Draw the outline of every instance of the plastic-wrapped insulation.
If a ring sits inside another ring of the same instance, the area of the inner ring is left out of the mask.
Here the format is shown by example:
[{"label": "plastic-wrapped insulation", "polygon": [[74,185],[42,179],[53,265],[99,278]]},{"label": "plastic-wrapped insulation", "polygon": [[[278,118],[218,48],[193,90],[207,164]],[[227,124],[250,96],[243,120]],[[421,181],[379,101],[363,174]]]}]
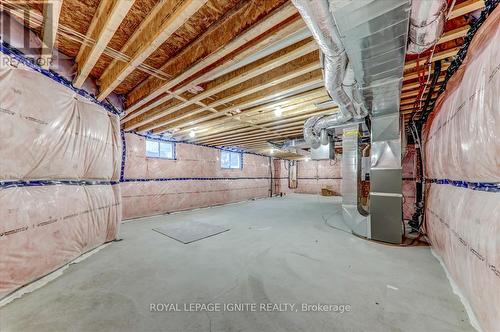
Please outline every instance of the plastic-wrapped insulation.
[{"label": "plastic-wrapped insulation", "polygon": [[411,54],[419,54],[424,52],[435,44],[443,33],[447,4],[446,0],[436,0],[432,1],[424,0],[413,0],[410,20],[409,41],[410,41],[407,52]]}]

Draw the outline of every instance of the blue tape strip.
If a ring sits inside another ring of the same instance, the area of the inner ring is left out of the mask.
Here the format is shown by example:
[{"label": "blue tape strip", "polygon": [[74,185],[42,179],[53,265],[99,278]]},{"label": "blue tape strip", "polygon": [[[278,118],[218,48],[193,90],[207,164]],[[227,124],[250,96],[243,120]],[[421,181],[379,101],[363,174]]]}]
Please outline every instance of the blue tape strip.
[{"label": "blue tape strip", "polygon": [[4,189],[8,188],[19,187],[33,187],[40,186],[61,185],[73,185],[78,186],[101,185],[114,185],[119,184],[119,181],[100,181],[78,180],[33,180],[31,181],[0,181],[0,188]]},{"label": "blue tape strip", "polygon": [[335,180],[342,179],[342,177],[297,177],[298,180],[302,179],[305,180]]},{"label": "blue tape strip", "polygon": [[255,180],[262,179],[270,179],[270,177],[184,177],[182,178],[165,178],[143,179],[125,179],[121,182],[150,182],[154,181],[158,182],[179,181],[206,181],[229,180],[242,180],[257,179]]},{"label": "blue tape strip", "polygon": [[122,156],[120,174],[120,182],[123,182],[124,178],[125,169],[126,155],[126,145],[125,134],[123,130],[120,130],[121,137],[122,143]]},{"label": "blue tape strip", "polygon": [[500,182],[491,182],[487,183],[483,182],[470,182],[457,180],[443,179],[427,179],[427,182],[431,183],[448,185],[452,185],[458,187],[474,190],[492,192],[500,192]]},{"label": "blue tape strip", "polygon": [[4,54],[13,58],[19,62],[49,78],[60,84],[64,85],[81,96],[91,101],[107,110],[109,112],[118,115],[122,114],[123,112],[118,110],[111,104],[107,102],[102,102],[97,100],[96,97],[85,90],[74,87],[72,83],[68,80],[57,73],[42,68],[28,59],[23,53],[2,40],[0,46],[0,52]]},{"label": "blue tape strip", "polygon": [[[150,182],[155,181],[159,182],[176,181],[209,181],[214,180],[212,181],[223,180],[233,180],[264,179],[271,179],[270,177],[180,177],[178,178],[157,178],[147,179],[143,178],[131,179],[124,179],[120,182]],[[308,179],[317,180],[319,179],[338,180],[343,178],[331,177],[322,177],[318,178],[314,177],[309,178],[305,177],[301,178],[299,176],[298,180],[303,179]],[[289,177],[272,177],[273,180],[281,179],[282,180],[287,180]]]}]

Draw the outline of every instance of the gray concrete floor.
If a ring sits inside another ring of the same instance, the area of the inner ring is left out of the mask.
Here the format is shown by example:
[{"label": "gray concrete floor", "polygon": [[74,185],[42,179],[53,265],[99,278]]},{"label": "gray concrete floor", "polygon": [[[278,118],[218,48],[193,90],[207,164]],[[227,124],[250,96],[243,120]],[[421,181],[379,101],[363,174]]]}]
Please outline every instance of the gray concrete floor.
[{"label": "gray concrete floor", "polygon": [[[291,195],[284,198],[273,198],[148,218],[125,223],[120,230],[123,241],[114,243],[81,262],[70,266],[63,275],[40,289],[28,294],[0,309],[0,331],[317,331],[472,331],[463,306],[453,293],[442,268],[426,247],[403,248],[368,242],[326,225],[324,219],[330,224],[342,227],[339,199],[308,195]],[[277,312],[150,312],[150,303],[176,303],[181,305],[195,303],[258,303],[296,303],[299,311]],[[192,220],[230,226],[231,231],[186,245],[155,232],[153,228],[168,222]],[[301,303],[350,304],[350,312],[302,312]]]}]

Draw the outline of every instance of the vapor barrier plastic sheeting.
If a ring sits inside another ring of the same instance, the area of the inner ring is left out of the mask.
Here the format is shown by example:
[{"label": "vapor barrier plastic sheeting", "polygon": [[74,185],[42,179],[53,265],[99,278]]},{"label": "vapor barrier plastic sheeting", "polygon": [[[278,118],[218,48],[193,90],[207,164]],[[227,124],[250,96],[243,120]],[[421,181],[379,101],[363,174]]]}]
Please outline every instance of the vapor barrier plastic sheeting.
[{"label": "vapor barrier plastic sheeting", "polygon": [[126,153],[124,173],[125,182],[120,184],[122,190],[124,219],[128,219],[155,215],[178,211],[224,204],[255,198],[268,197],[271,186],[269,163],[269,158],[251,154],[243,154],[243,169],[222,169],[220,161],[221,150],[192,144],[180,143],[175,144],[176,156],[175,160],[156,158],[147,158],[145,149],[146,143],[144,137],[130,133],[125,133]]},{"label": "vapor barrier plastic sheeting", "polygon": [[247,200],[253,198],[260,198],[269,196],[270,184],[270,179],[234,179],[230,180],[189,180],[167,181],[127,182],[120,184],[122,192],[123,206],[123,218],[128,219],[149,216],[190,209],[230,203]]},{"label": "vapor barrier plastic sheeting", "polygon": [[126,147],[126,154],[125,171],[124,175],[126,179],[147,179],[170,178],[223,177],[221,178],[242,177],[270,177],[269,162],[269,158],[267,157],[250,154],[243,154],[243,169],[221,169],[220,156],[221,150],[192,144],[176,143],[176,160],[172,160],[157,158],[146,158],[146,148],[145,138],[131,133],[125,133]]},{"label": "vapor barrier plastic sheeting", "polygon": [[6,66],[0,66],[0,181],[35,180],[118,180],[121,161],[121,141],[119,131],[119,120],[117,116],[110,113],[100,106],[93,103],[78,95],[73,91],[34,71]]},{"label": "vapor barrier plastic sheeting", "polygon": [[[424,128],[424,143],[427,178],[444,179],[467,182],[500,183],[500,56],[500,6],[489,17],[474,36],[462,65],[449,81],[445,93],[439,97],[435,109],[429,118],[430,122]],[[432,245],[443,260],[454,280],[470,304],[481,326],[484,331],[500,331],[500,224],[498,223],[500,214],[500,193],[475,190],[468,188],[460,188],[447,184],[431,184],[426,199],[426,223],[427,233]]]},{"label": "vapor barrier plastic sheeting", "polygon": [[98,185],[89,186],[67,185],[50,185],[33,187],[14,187],[0,190],[0,299],[18,288],[51,272],[84,253],[116,237],[121,219],[120,186]]},{"label": "vapor barrier plastic sheeting", "polygon": [[431,184],[428,192],[426,208],[426,224],[428,236],[434,249],[442,258],[449,272],[456,283],[469,302],[475,315],[484,331],[500,331],[500,316],[498,312],[500,305],[500,224],[497,219],[500,214],[500,193],[485,192],[456,187],[449,185]]},{"label": "vapor barrier plastic sheeting", "polygon": [[491,15],[475,36],[469,47],[466,58],[460,68],[449,81],[445,92],[438,100],[434,111],[430,118],[432,122],[424,128],[425,138],[426,172],[427,178],[459,180],[473,182],[494,182],[500,180],[500,55],[500,6]]},{"label": "vapor barrier plastic sheeting", "polygon": [[[29,68],[22,69],[5,65],[0,68],[0,298],[25,285],[44,276],[105,242],[116,238],[122,213],[120,187],[109,183],[119,180],[121,161],[121,142],[118,117],[69,88]],[[93,185],[78,185],[74,183],[85,183]]]}]

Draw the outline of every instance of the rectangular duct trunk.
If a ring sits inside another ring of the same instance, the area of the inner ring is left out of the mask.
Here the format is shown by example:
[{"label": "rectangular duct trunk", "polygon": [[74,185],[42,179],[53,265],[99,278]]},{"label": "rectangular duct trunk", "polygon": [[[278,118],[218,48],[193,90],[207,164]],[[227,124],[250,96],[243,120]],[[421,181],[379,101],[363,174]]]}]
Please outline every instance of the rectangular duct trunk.
[{"label": "rectangular duct trunk", "polygon": [[370,179],[371,183],[370,192],[370,201],[371,239],[393,243],[401,243],[402,235],[402,182],[401,159],[401,143],[399,117],[398,113],[388,112],[388,114],[373,114],[371,121],[372,125],[371,139],[372,143],[371,152],[371,164]]}]

